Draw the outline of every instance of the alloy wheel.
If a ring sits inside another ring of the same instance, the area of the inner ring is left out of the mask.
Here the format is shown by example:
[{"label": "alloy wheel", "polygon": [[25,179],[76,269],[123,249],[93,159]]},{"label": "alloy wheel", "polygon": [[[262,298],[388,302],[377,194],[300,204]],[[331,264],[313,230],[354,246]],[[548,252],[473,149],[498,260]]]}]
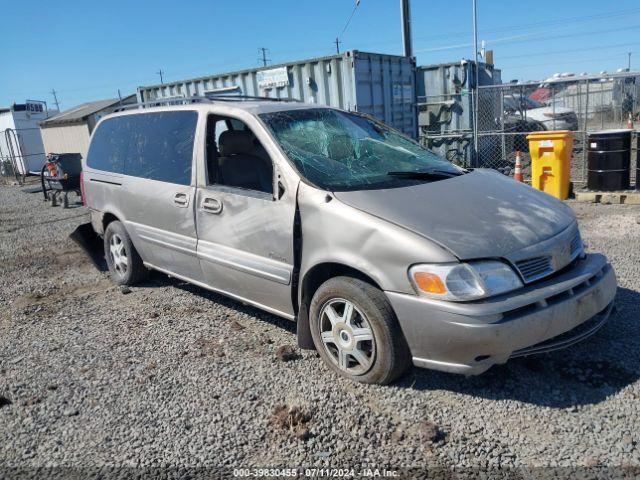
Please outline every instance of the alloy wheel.
[{"label": "alloy wheel", "polygon": [[352,375],[361,375],[367,372],[373,365],[375,358],[375,340],[371,326],[365,316],[352,302],[345,299],[337,298],[329,301],[324,305],[320,313],[320,334],[325,349],[333,363],[341,370]]},{"label": "alloy wheel", "polygon": [[109,250],[113,266],[118,275],[122,277],[126,275],[128,267],[128,260],[124,243],[122,239],[118,234],[114,233],[111,237],[109,243]]}]

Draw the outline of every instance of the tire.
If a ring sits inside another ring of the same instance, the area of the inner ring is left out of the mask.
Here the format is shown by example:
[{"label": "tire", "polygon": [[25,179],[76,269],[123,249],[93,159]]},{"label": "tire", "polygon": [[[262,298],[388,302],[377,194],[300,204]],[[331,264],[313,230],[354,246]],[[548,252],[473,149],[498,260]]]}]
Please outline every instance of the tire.
[{"label": "tire", "polygon": [[[355,278],[343,276],[333,278],[322,284],[315,293],[311,302],[309,316],[312,337],[317,350],[324,361],[335,371],[344,377],[362,383],[388,384],[403,375],[411,365],[411,358],[408,346],[397,321],[394,311],[382,291],[370,284]],[[353,308],[348,308],[351,313],[349,321],[345,321],[345,311],[349,302]]]},{"label": "tire", "polygon": [[144,266],[142,261],[123,225],[120,221],[112,221],[106,228],[104,236],[104,251],[111,279],[118,285],[133,285],[146,277],[149,272]]}]

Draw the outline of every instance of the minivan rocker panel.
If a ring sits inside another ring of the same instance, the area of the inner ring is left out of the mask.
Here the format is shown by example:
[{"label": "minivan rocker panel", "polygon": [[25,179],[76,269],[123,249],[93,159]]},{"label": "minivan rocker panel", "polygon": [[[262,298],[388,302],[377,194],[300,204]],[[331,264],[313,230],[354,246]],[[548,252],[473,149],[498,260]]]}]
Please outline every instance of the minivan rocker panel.
[{"label": "minivan rocker panel", "polygon": [[400,376],[411,365],[467,375],[479,374],[511,358],[563,348],[593,335],[609,319],[617,287],[614,270],[602,254],[585,253],[575,215],[566,204],[492,170],[462,170],[378,121],[364,115],[321,106],[240,97],[116,113],[99,120],[83,168],[84,204],[90,209],[93,228],[103,239],[104,252],[112,279],[120,285],[133,285],[154,269],[296,321],[300,347],[315,348],[332,371],[358,382],[387,384]]}]

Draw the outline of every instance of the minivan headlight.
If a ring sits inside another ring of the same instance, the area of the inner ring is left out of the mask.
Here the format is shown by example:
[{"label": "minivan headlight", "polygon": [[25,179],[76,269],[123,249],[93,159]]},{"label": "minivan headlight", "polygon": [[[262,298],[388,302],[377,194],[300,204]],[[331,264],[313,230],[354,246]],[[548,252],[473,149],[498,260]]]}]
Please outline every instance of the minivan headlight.
[{"label": "minivan headlight", "polygon": [[500,261],[475,261],[477,262],[446,264],[417,264],[409,269],[409,277],[418,294],[430,298],[453,301],[463,301],[477,299],[496,295],[514,290],[523,286],[521,280],[512,268]]}]

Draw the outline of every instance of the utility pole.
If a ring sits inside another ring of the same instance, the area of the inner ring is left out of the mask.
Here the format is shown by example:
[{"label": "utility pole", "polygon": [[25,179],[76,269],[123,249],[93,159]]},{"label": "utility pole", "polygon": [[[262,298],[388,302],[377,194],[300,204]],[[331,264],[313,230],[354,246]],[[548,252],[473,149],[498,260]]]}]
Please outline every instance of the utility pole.
[{"label": "utility pole", "polygon": [[261,50],[261,58],[258,59],[258,61],[261,61],[264,67],[266,67],[268,62],[271,60],[266,57],[266,54],[268,50],[268,49],[264,47],[259,48],[259,50],[260,52]]},{"label": "utility pole", "polygon": [[628,68],[627,66],[628,71],[631,71],[631,58],[632,52],[629,52],[627,53],[628,57]]},{"label": "utility pole", "polygon": [[472,0],[472,4],[474,48],[474,72],[473,79],[474,77],[473,102],[474,109],[473,112],[473,131],[474,149],[472,157],[472,166],[477,166],[478,160],[478,104],[479,97],[478,99],[479,92],[478,85],[479,81],[478,62],[478,49],[477,26],[477,0]]},{"label": "utility pole", "polygon": [[339,45],[340,44],[342,43],[337,36],[335,40],[336,49],[336,53],[339,54],[340,54],[340,50]]},{"label": "utility pole", "polygon": [[57,97],[57,93],[54,88],[50,91],[54,98],[54,103],[56,106],[56,108],[59,112],[60,110],[59,103]]},{"label": "utility pole", "polygon": [[403,41],[403,52],[404,56],[408,57],[412,57],[412,45],[411,30],[410,9],[409,0],[400,0],[401,8],[402,39]]},{"label": "utility pole", "polygon": [[156,73],[160,76],[160,80],[161,84],[165,83],[163,81],[163,75],[165,72],[160,68]]}]

